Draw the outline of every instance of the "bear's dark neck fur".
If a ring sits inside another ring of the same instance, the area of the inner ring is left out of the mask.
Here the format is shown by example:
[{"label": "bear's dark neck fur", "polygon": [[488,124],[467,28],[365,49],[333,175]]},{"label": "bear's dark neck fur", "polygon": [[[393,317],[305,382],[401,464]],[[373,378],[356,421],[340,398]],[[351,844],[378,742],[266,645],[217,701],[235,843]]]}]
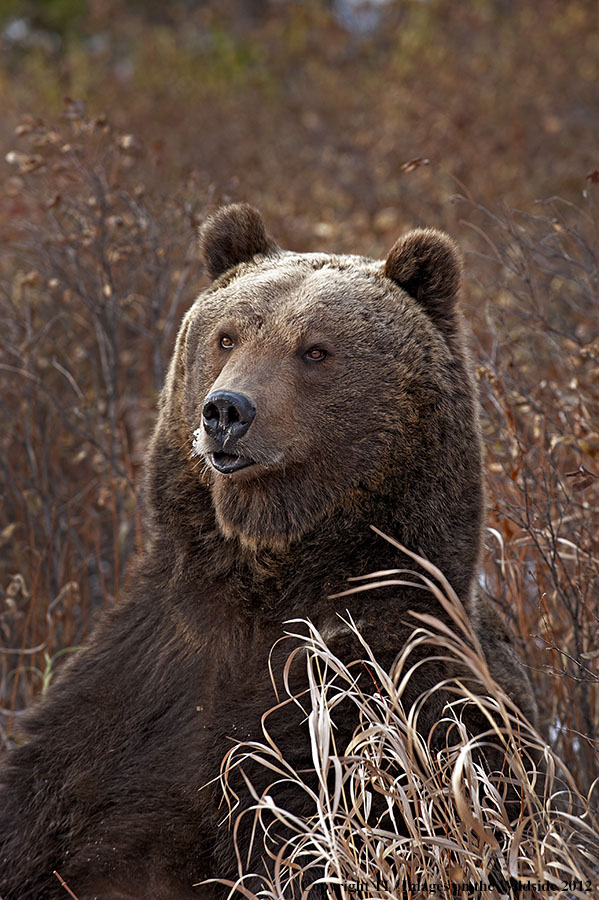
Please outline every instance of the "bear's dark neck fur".
[{"label": "bear's dark neck fur", "polygon": [[[270,613],[280,621],[293,615],[309,616],[317,604],[321,612],[323,598],[351,587],[346,579],[380,570],[405,567],[414,570],[414,563],[371,530],[373,525],[411,550],[420,553],[439,567],[463,601],[468,602],[480,550],[482,491],[479,445],[473,432],[472,455],[479,465],[470,468],[475,474],[460,487],[455,516],[462,522],[460,546],[455,543],[447,516],[440,513],[447,500],[441,485],[415,481],[405,484],[399,474],[389,481],[383,494],[359,488],[349,509],[337,509],[314,525],[313,529],[283,550],[251,550],[242,546],[236,538],[226,538],[219,532],[209,490],[172,447],[159,447],[160,463],[154,453],[154,464],[171,471],[169,480],[158,478],[147,484],[147,497],[151,515],[151,537],[142,567],[148,565],[165,573],[165,594],[187,607],[226,603],[236,608]],[[156,482],[172,486],[166,496],[153,490]],[[205,589],[208,581],[213,580],[214,592]],[[202,585],[202,596],[198,596],[198,585]],[[181,474],[173,479],[173,469]],[[445,532],[438,527],[443,521]]]}]

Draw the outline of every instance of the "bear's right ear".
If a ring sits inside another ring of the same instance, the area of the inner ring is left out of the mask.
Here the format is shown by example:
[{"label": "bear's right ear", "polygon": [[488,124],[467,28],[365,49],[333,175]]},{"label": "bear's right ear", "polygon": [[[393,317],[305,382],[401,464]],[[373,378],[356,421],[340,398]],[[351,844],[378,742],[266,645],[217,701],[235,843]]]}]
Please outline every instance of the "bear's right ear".
[{"label": "bear's right ear", "polygon": [[240,263],[249,261],[258,254],[269,254],[277,249],[276,243],[267,235],[262,217],[258,210],[246,203],[227,205],[216,211],[201,227],[199,235],[200,249],[209,275],[214,279]]},{"label": "bear's right ear", "polygon": [[384,266],[384,274],[396,283],[420,305],[451,344],[457,329],[456,308],[462,272],[462,256],[456,244],[444,233],[430,228],[413,230],[398,240],[390,251]]}]

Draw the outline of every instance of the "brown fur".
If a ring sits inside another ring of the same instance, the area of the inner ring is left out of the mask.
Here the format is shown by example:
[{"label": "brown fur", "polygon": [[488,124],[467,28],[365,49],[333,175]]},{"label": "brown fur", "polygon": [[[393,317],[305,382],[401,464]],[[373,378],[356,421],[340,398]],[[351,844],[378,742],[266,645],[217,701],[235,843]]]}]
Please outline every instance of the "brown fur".
[{"label": "brown fur", "polygon": [[231,207],[225,207],[215,213],[210,220],[210,228],[204,228],[200,233],[200,251],[204,259],[207,271],[212,278],[216,278],[242,262],[249,262],[257,256],[267,254],[276,248],[274,242],[267,236],[262,218],[257,210],[247,204],[236,204],[233,221],[231,214]]},{"label": "brown fur", "polygon": [[[197,300],[182,323],[147,458],[146,493],[151,536],[128,597],[109,613],[24,726],[26,741],[7,760],[0,806],[0,895],[6,900],[48,900],[65,896],[51,870],[57,869],[81,900],[182,900],[191,896],[220,897],[223,889],[208,887],[195,894],[190,885],[207,876],[236,876],[236,863],[214,783],[222,757],[235,740],[259,739],[261,714],[275,703],[268,673],[268,655],[290,618],[309,617],[317,627],[332,630],[331,648],[348,661],[361,651],[335,614],[348,608],[381,661],[388,669],[410,632],[408,609],[444,615],[425,591],[382,589],[335,601],[330,596],[346,587],[346,577],[402,564],[396,550],[372,533],[371,523],[429,558],[444,572],[477,623],[482,616],[473,589],[481,542],[483,495],[478,411],[457,305],[461,260],[453,242],[432,230],[415,232],[396,243],[385,264],[361,257],[283,252],[268,238],[258,212],[244,205],[221,209],[204,227],[200,240],[208,269],[217,280]],[[257,411],[252,425],[234,446],[257,465],[229,476],[218,473],[210,463],[211,438],[201,426],[205,397],[217,389],[250,397]],[[293,706],[269,720],[272,733],[290,761],[303,769],[310,765],[306,725]],[[498,637],[497,669],[518,701],[530,711],[532,702],[525,676],[510,672],[514,660]],[[408,703],[448,673],[442,661],[429,661],[405,694]],[[283,784],[279,801],[302,815],[305,801]],[[421,723],[427,729],[441,716],[440,699],[428,704]],[[278,643],[271,664],[280,673],[291,645]],[[355,723],[339,721],[338,743],[343,746]],[[328,352],[323,361],[308,361],[304,354],[315,346]],[[265,772],[253,772],[258,789],[265,787]],[[220,346],[223,335],[235,342],[230,350]],[[247,850],[250,835],[241,832],[242,850]]]}]

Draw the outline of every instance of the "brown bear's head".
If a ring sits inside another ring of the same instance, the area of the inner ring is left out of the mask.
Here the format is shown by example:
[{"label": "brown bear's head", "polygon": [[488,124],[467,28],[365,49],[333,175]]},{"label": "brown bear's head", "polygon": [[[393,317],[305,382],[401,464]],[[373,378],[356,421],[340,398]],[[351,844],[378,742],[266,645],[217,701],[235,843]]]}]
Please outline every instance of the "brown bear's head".
[{"label": "brown bear's head", "polygon": [[354,514],[369,496],[393,495],[398,505],[407,494],[401,473],[426,480],[429,455],[452,454],[465,439],[452,433],[462,419],[473,431],[472,390],[464,363],[460,324],[456,306],[461,270],[460,253],[448,237],[430,229],[413,231],[396,243],[384,263],[361,257],[282,251],[267,235],[259,212],[243,203],[222,208],[201,229],[201,250],[213,285],[200,295],[184,320],[170,370],[155,440],[178,444],[187,467],[187,478],[210,492],[219,530],[228,538],[237,537],[245,547],[278,549],[301,537],[336,509]]}]

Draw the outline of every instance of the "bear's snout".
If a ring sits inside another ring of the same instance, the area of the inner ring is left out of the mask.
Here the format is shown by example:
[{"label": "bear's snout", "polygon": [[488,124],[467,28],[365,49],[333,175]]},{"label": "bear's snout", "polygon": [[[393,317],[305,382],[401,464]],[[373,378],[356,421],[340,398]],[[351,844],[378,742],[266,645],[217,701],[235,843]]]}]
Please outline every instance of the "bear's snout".
[{"label": "bear's snout", "polygon": [[241,394],[223,390],[218,390],[210,393],[205,401],[202,414],[203,427],[212,445],[208,458],[213,468],[222,474],[229,475],[254,465],[254,460],[239,454],[235,449],[238,440],[244,436],[250,427],[256,415],[256,408],[249,398]]},{"label": "bear's snout", "polygon": [[249,398],[241,394],[222,390],[218,390],[209,394],[204,403],[202,418],[204,429],[210,437],[222,446],[233,444],[248,431],[256,415],[256,408]]}]

